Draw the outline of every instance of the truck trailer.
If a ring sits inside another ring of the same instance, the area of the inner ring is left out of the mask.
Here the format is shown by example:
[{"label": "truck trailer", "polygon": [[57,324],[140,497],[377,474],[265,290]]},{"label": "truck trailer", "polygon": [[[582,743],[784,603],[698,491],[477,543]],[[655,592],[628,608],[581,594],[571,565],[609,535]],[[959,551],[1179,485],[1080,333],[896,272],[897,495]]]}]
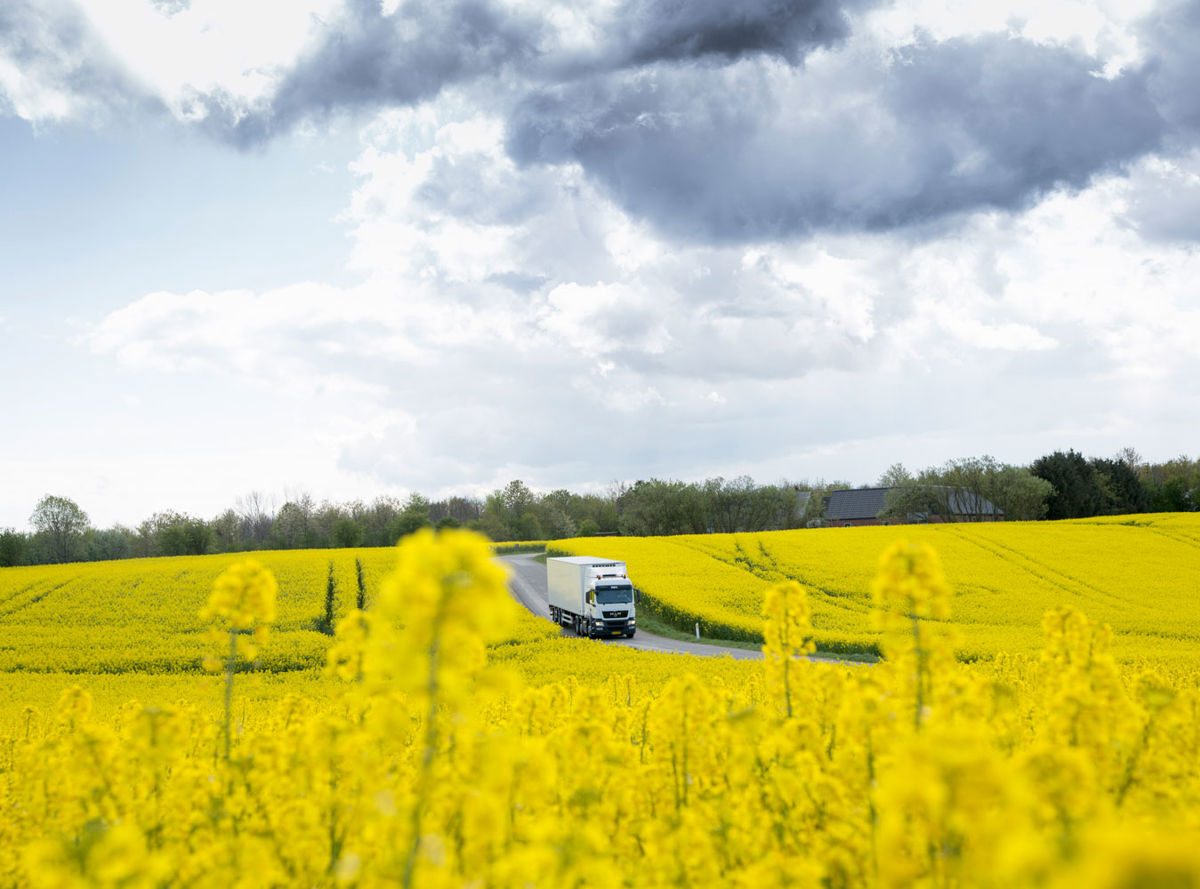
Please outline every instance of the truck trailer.
[{"label": "truck trailer", "polygon": [[548,595],[552,620],[590,638],[613,636],[634,637],[636,629],[635,602],[634,590],[623,562],[587,556],[551,557],[546,558]]}]

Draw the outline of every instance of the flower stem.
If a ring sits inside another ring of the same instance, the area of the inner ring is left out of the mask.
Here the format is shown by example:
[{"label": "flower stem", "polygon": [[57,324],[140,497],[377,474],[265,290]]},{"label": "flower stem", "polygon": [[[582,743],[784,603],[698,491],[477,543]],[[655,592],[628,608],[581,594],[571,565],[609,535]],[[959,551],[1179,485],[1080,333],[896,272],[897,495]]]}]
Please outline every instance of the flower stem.
[{"label": "flower stem", "polygon": [[232,695],[234,676],[234,668],[236,656],[236,631],[230,630],[230,647],[226,664],[224,706],[224,758],[227,764],[231,758],[231,723]]}]

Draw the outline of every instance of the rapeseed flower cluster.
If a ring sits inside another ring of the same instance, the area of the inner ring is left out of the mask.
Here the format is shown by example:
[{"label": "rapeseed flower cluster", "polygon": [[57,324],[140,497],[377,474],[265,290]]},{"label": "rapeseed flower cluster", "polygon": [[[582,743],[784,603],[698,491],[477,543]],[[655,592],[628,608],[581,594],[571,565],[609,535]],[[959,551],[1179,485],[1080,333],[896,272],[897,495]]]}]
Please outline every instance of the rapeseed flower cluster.
[{"label": "rapeseed flower cluster", "polygon": [[885,549],[880,558],[876,577],[871,586],[876,623],[886,631],[894,629],[899,618],[901,631],[908,629],[904,625],[908,620],[930,619],[943,620],[949,617],[949,590],[941,564],[935,551],[928,545],[911,543],[906,540],[900,540]]},{"label": "rapeseed flower cluster", "polygon": [[[328,659],[341,691],[323,698],[290,695],[242,722],[231,736],[194,701],[154,709],[131,703],[114,716],[99,716],[86,689],[70,688],[48,716],[30,711],[0,738],[0,884],[22,887],[92,886],[753,887],[1135,887],[1200,885],[1200,672],[1120,668],[1105,628],[1072,609],[1050,612],[1040,653],[969,664],[931,654],[947,638],[932,631],[951,616],[947,590],[931,553],[902,546],[885,556],[876,580],[880,626],[900,614],[886,661],[870,666],[809,662],[811,587],[774,581],[762,604],[767,659],[734,675],[726,665],[621,650],[629,670],[605,675],[614,647],[542,634],[532,617],[515,615],[480,538],[443,532],[403,542],[371,608],[344,618]],[[496,681],[485,665],[526,644],[548,674],[564,661],[577,666],[578,679]],[[527,641],[488,649],[486,639]],[[659,680],[664,661],[679,675]]]},{"label": "rapeseed flower cluster", "polygon": [[815,649],[812,639],[811,618],[806,591],[796,581],[785,581],[769,587],[765,593],[762,615],[764,619],[764,653],[768,683],[782,695],[786,715],[793,716],[791,688],[793,673],[800,668],[797,659],[812,653]]},{"label": "rapeseed flower cluster", "polygon": [[[225,666],[229,671],[238,657],[252,659],[257,653],[257,647],[266,641],[271,623],[275,620],[278,586],[273,574],[255,560],[245,560],[231,566],[217,577],[207,604],[199,612],[200,619],[212,625],[207,637],[211,642],[229,646],[225,658]],[[205,660],[205,668],[215,672],[223,666],[221,660],[214,655]]]}]

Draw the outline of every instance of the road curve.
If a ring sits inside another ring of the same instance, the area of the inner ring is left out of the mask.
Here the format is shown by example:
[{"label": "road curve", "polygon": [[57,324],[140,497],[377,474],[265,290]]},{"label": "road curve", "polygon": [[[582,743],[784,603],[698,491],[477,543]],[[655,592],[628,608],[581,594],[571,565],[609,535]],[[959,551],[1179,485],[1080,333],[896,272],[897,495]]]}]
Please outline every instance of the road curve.
[{"label": "road curve", "polygon": [[[536,554],[516,554],[497,558],[510,569],[510,589],[515,598],[532,613],[549,620],[550,616],[545,565],[535,561]],[[685,653],[706,656],[728,655],[736,659],[762,659],[761,650],[734,648],[675,640],[650,634],[639,627],[635,638],[607,638],[595,640],[599,644],[622,645],[641,650],[663,652]],[[576,636],[573,631],[563,628],[561,633],[565,636]]]}]

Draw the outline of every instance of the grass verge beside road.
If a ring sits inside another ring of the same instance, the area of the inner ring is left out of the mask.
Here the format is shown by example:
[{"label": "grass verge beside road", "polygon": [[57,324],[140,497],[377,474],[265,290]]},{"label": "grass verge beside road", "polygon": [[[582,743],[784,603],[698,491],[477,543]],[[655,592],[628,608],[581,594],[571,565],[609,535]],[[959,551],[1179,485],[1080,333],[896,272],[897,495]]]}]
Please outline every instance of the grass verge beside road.
[{"label": "grass verge beside road", "polygon": [[636,616],[638,630],[654,635],[678,641],[683,641],[749,650],[758,650],[762,647],[761,643],[741,640],[731,640],[711,638],[702,634],[698,637],[693,633],[686,633],[662,621],[639,605]]},{"label": "grass verge beside road", "polygon": [[[749,650],[761,650],[763,643],[741,640],[731,640],[705,636],[702,631],[698,638],[694,633],[686,633],[658,619],[643,608],[639,607],[636,618],[639,631],[679,641],[685,641],[722,647]],[[849,661],[859,663],[877,663],[879,658],[869,654],[836,652],[817,650],[811,657],[826,660]]]}]

